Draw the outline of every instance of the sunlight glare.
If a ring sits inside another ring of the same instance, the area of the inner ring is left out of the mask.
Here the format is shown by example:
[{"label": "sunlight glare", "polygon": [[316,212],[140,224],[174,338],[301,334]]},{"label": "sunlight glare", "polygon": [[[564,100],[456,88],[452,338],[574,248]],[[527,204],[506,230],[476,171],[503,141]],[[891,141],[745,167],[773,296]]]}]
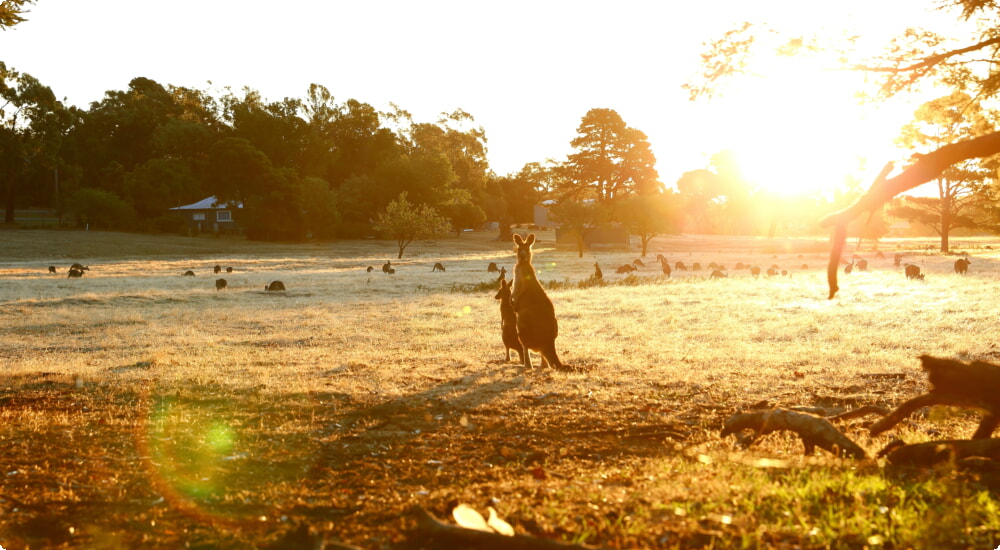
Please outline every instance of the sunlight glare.
[{"label": "sunlight glare", "polygon": [[740,165],[741,173],[752,186],[781,195],[800,195],[829,194],[843,186],[849,176],[858,176],[872,162],[879,167],[897,155],[892,142],[900,127],[899,117],[880,117],[877,109],[860,105],[855,95],[861,85],[860,76],[840,71],[823,70],[825,64],[814,59],[777,58],[759,67],[759,76],[742,77],[737,93],[724,100],[730,134],[727,140]]}]

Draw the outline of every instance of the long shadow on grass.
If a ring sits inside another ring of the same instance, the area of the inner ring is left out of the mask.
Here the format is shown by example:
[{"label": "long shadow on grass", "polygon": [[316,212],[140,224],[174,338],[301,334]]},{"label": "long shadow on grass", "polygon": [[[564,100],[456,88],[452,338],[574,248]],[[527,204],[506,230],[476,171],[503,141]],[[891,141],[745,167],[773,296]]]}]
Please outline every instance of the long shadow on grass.
[{"label": "long shadow on grass", "polygon": [[[672,452],[668,442],[686,437],[681,429],[636,423],[628,406],[597,406],[585,395],[536,390],[536,373],[526,374],[512,367],[438,380],[412,393],[386,398],[329,392],[269,393],[260,389],[235,389],[224,384],[142,381],[82,381],[57,372],[0,376],[0,405],[7,421],[0,428],[5,450],[0,457],[0,533],[6,545],[90,547],[98,540],[116,540],[124,547],[183,547],[189,544],[210,547],[261,547],[296,522],[338,526],[327,531],[356,541],[398,529],[398,519],[415,503],[446,510],[441,494],[457,494],[463,487],[491,485],[499,478],[573,475],[579,467],[622,456]],[[143,363],[107,370],[110,375],[155,374],[156,366]]]}]

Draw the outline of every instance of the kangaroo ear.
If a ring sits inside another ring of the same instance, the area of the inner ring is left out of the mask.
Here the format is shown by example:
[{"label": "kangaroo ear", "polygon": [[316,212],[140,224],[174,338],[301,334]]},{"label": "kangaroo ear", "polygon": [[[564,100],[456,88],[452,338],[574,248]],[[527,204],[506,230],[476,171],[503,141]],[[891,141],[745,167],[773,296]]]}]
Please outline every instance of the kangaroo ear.
[{"label": "kangaroo ear", "polygon": [[521,235],[517,233],[513,233],[513,240],[516,244],[520,245],[524,242]]},{"label": "kangaroo ear", "polygon": [[532,233],[528,235],[526,242],[529,246],[533,244],[535,241],[535,235],[536,234]]}]

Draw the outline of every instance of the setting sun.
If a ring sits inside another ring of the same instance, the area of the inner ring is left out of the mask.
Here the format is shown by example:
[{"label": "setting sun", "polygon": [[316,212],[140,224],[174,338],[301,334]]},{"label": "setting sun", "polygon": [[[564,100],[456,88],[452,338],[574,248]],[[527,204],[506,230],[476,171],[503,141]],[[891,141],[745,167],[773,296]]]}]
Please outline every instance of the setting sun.
[{"label": "setting sun", "polygon": [[783,58],[770,63],[755,76],[745,76],[732,83],[730,94],[714,105],[724,113],[729,135],[722,136],[738,160],[743,175],[752,186],[779,194],[828,194],[840,187],[850,178],[861,178],[863,186],[869,173],[901,155],[893,145],[894,138],[913,109],[907,104],[870,106],[861,104],[856,95],[863,83],[859,75],[842,71],[832,71],[816,60]]}]

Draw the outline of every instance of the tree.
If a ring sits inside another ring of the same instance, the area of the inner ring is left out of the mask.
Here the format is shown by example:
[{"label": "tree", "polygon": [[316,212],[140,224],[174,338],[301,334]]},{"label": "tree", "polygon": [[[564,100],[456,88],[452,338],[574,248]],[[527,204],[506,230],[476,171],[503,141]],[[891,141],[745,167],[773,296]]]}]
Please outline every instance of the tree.
[{"label": "tree", "polygon": [[616,111],[609,109],[592,109],[583,118],[577,130],[578,136],[570,142],[577,151],[569,156],[563,167],[567,177],[562,178],[563,184],[557,191],[559,199],[593,199],[603,204],[608,204],[616,199],[632,194],[655,193],[660,187],[659,176],[655,168],[656,160],[646,136],[643,132],[627,125]]},{"label": "tree", "polygon": [[0,61],[0,168],[0,188],[3,192],[5,224],[15,223],[15,208],[18,195],[22,193],[33,173],[41,169],[52,172],[63,136],[71,122],[71,115],[55,97],[52,91],[30,75],[9,68]]},{"label": "tree", "polygon": [[[953,229],[961,227],[974,228],[981,224],[969,214],[986,200],[987,181],[991,181],[1000,163],[995,156],[982,159],[968,159],[955,164],[944,170],[937,179],[938,198],[910,197],[902,206],[891,209],[890,213],[895,216],[919,221],[932,227],[941,237],[940,251],[949,252],[949,234]],[[916,110],[914,121],[903,128],[898,142],[905,147],[916,150],[918,155],[929,150],[936,149],[948,144],[984,135],[993,131],[993,123],[979,103],[963,92],[956,91],[950,95],[927,102]]]},{"label": "tree", "polygon": [[646,258],[648,245],[652,238],[660,234],[677,232],[678,224],[679,202],[678,197],[672,192],[652,195],[638,195],[627,198],[619,204],[616,218],[622,221],[629,234],[639,236],[641,244],[641,256]]},{"label": "tree", "polygon": [[395,200],[391,201],[379,215],[374,227],[376,231],[381,232],[397,242],[398,250],[397,258],[401,258],[407,246],[417,239],[428,239],[446,233],[449,228],[449,222],[433,208],[426,204],[414,205],[407,200],[407,193],[403,192]]},{"label": "tree", "polygon": [[593,200],[583,201],[564,200],[550,205],[549,209],[552,219],[561,223],[561,229],[573,235],[577,244],[578,252],[578,257],[582,258],[585,247],[585,241],[587,234],[594,230],[607,221],[609,213],[607,207]]},{"label": "tree", "polygon": [[471,193],[465,189],[452,189],[450,193],[451,197],[442,202],[438,207],[444,216],[449,219],[453,229],[456,233],[456,237],[461,236],[463,229],[477,227],[486,221],[486,215],[482,208],[473,202]]},{"label": "tree", "polygon": [[27,13],[26,5],[34,2],[34,0],[2,0],[0,3],[0,29],[5,30],[25,21],[23,14]]},{"label": "tree", "polygon": [[125,229],[130,222],[133,213],[127,202],[112,192],[104,190],[91,188],[85,188],[75,192],[71,198],[71,208],[75,214],[80,224],[95,229]]}]

